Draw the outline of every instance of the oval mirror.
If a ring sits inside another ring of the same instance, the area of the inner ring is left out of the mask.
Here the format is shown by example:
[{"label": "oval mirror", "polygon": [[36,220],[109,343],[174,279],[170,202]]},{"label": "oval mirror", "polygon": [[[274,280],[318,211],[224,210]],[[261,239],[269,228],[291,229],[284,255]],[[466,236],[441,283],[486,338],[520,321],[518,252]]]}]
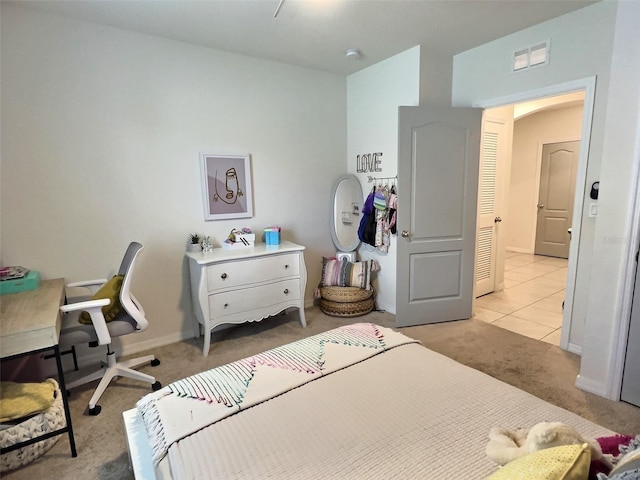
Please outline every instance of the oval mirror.
[{"label": "oval mirror", "polygon": [[358,230],[361,217],[361,211],[363,200],[363,196],[361,186],[357,177],[351,174],[347,174],[339,177],[334,184],[331,209],[331,233],[332,239],[338,251],[347,252],[354,251],[358,246],[360,242],[358,235]]}]

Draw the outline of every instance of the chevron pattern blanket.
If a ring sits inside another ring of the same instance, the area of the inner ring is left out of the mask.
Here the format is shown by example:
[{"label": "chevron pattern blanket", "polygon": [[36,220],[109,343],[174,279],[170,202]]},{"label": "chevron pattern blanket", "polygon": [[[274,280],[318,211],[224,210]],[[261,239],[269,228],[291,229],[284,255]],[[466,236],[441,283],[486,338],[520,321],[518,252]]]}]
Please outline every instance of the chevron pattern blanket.
[{"label": "chevron pattern blanket", "polygon": [[136,404],[144,421],[152,446],[153,459],[156,465],[165,455],[172,444],[195,432],[242,410],[272,398],[321,377],[342,369],[400,345],[418,342],[394,331],[371,323],[359,323],[341,327],[316,335],[179,380],[158,391],[147,395]]}]

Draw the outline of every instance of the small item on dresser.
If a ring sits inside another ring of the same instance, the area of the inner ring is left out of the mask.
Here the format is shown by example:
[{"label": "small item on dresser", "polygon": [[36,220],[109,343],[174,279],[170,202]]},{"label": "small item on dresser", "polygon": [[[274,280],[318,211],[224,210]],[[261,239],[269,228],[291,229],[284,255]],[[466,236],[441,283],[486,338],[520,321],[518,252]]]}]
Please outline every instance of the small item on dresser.
[{"label": "small item on dresser", "polygon": [[227,250],[231,250],[244,248],[253,247],[255,243],[255,236],[249,228],[235,229],[234,227],[231,231],[226,240],[222,243],[222,247]]},{"label": "small item on dresser", "polygon": [[197,233],[193,233],[189,234],[189,242],[187,246],[187,250],[191,252],[193,252],[202,251],[201,240],[202,242],[201,236]]},{"label": "small item on dresser", "polygon": [[278,226],[273,226],[265,228],[265,245],[279,245],[281,237],[281,228]]},{"label": "small item on dresser", "polygon": [[213,252],[214,246],[213,247],[213,242],[210,236],[205,236],[203,240],[202,241],[202,252],[205,253],[209,253]]}]

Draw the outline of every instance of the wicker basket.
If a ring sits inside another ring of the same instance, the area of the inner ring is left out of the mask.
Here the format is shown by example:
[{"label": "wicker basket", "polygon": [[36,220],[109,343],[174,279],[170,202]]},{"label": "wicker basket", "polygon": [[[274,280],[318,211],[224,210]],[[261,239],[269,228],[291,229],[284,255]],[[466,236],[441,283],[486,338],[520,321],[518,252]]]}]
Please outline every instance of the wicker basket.
[{"label": "wicker basket", "polygon": [[347,303],[358,302],[366,300],[372,297],[373,293],[373,290],[367,290],[356,287],[341,287],[330,286],[326,287],[321,287],[320,292],[321,298],[332,302]]},{"label": "wicker basket", "polygon": [[[55,384],[55,399],[53,404],[49,409],[7,429],[0,431],[0,446],[4,448],[15,444],[65,427],[66,423],[62,399],[62,395],[57,382],[53,379],[46,380]],[[10,452],[0,455],[0,472],[12,470],[32,462],[41,456],[47,451],[59,440],[60,436],[58,435]]]},{"label": "wicker basket", "polygon": [[320,298],[319,307],[321,311],[328,315],[342,317],[352,317],[364,315],[372,311],[374,307],[374,299],[370,298],[366,300],[354,302],[335,302]]}]

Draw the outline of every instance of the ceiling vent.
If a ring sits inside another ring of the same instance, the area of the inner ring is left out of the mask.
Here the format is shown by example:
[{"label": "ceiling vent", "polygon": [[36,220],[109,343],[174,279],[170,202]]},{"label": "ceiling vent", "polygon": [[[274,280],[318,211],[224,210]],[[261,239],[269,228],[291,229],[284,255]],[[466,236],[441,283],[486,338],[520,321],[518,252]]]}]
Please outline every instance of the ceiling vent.
[{"label": "ceiling vent", "polygon": [[546,42],[534,45],[528,48],[522,49],[514,52],[512,64],[512,72],[521,72],[537,66],[545,65],[549,64],[550,42],[546,40]]}]

